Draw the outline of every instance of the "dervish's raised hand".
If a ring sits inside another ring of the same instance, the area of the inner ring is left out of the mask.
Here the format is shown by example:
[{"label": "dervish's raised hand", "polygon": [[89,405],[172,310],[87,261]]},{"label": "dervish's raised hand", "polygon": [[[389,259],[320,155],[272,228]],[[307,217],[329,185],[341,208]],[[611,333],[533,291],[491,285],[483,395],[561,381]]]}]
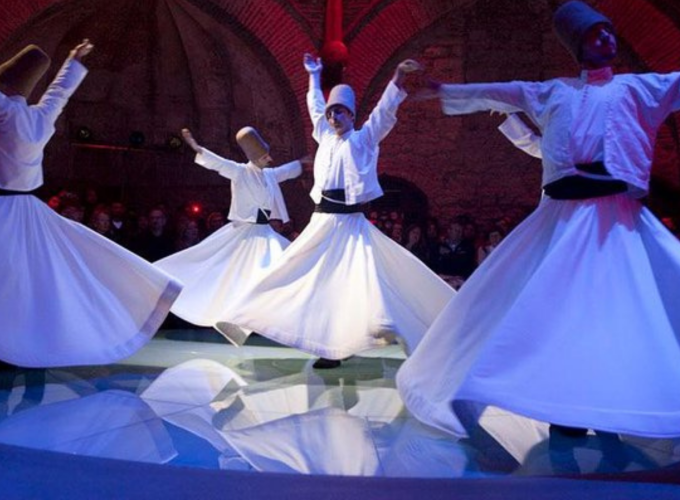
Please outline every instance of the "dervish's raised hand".
[{"label": "dervish's raised hand", "polygon": [[397,70],[405,73],[409,73],[417,71],[424,71],[424,66],[416,60],[411,59],[407,59],[398,64]]},{"label": "dervish's raised hand", "polygon": [[309,74],[313,74],[318,73],[323,69],[323,65],[320,57],[315,57],[309,53],[304,54],[303,62],[305,69]]},{"label": "dervish's raised hand", "polygon": [[418,62],[412,59],[408,59],[403,61],[398,65],[396,69],[392,80],[397,87],[403,88],[404,79],[406,74],[425,70],[424,67]]},{"label": "dervish's raised hand", "polygon": [[180,131],[184,140],[196,153],[201,154],[203,151],[201,146],[197,142],[194,138],[190,130],[185,128]]},{"label": "dervish's raised hand", "polygon": [[93,50],[94,46],[86,37],[81,43],[71,50],[69,56],[74,59],[79,61],[86,56]]}]

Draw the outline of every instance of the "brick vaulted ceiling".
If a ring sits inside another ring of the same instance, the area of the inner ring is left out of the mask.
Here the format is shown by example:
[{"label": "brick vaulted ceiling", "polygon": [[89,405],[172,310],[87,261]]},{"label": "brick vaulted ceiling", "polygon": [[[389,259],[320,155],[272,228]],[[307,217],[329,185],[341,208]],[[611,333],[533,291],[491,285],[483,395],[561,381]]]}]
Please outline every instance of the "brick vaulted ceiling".
[{"label": "brick vaulted ceiling", "polygon": [[[326,0],[4,0],[0,28],[0,58],[5,59],[28,42],[37,42],[59,60],[81,38],[88,35],[97,45],[90,62],[92,80],[68,118],[77,121],[78,114],[90,117],[97,113],[106,116],[109,130],[101,132],[105,140],[116,143],[116,129],[146,129],[150,141],[162,142],[169,132],[187,124],[200,131],[207,145],[222,144],[223,151],[237,150],[231,138],[237,127],[254,121],[275,137],[272,149],[292,158],[311,149],[304,102],[307,79],[301,67],[301,53],[320,49]],[[410,43],[441,23],[478,4],[489,4],[490,0],[345,0],[343,26],[351,61],[346,75],[357,91],[360,116],[372,104],[392,69]],[[665,71],[680,69],[680,8],[675,0],[595,0],[591,3],[611,17],[621,38],[639,64],[634,70]],[[665,164],[663,177],[675,188],[680,187],[678,151],[678,122],[673,117],[660,135],[659,161]],[[555,9],[561,0],[527,0],[523,3],[539,10]],[[261,87],[259,101],[254,103],[247,89]]]},{"label": "brick vaulted ceiling", "polygon": [[[318,50],[322,39],[324,1],[234,0],[68,0],[6,0],[3,4],[4,15],[0,20],[0,56],[6,58],[27,42],[36,41],[53,53],[64,52],[82,36],[89,36],[96,43],[98,56],[91,64],[113,71],[122,69],[130,57],[144,58],[140,51],[147,51],[166,63],[164,68],[146,69],[151,78],[145,85],[160,86],[162,81],[169,81],[194,93],[194,102],[202,96],[200,66],[193,58],[203,58],[205,51],[220,51],[217,43],[206,45],[218,32],[197,41],[191,37],[197,30],[210,31],[218,24],[234,33],[253,48],[261,64],[288,88],[284,94],[295,99],[300,109],[304,109],[304,95],[308,81],[300,66],[302,52]],[[368,89],[381,68],[397,49],[448,13],[471,0],[443,1],[413,0],[360,0],[346,3],[346,41],[352,53],[362,54],[361,58],[352,63],[352,82],[362,99],[362,89]],[[185,81],[179,82],[176,77],[183,69]],[[148,89],[146,94],[157,95],[156,89]],[[163,38],[180,38],[173,42]],[[156,106],[169,104],[161,101]]]},{"label": "brick vaulted ceiling", "polygon": [[[77,29],[83,33],[90,31],[95,36],[102,25],[116,20],[102,14],[107,10],[125,20],[140,10],[140,4],[153,5],[156,11],[163,5],[170,10],[191,5],[229,25],[270,53],[269,62],[275,61],[291,81],[293,90],[305,89],[306,80],[299,70],[300,52],[318,48],[323,31],[323,15],[324,1],[297,0],[286,2],[275,0],[182,0],[113,1],[4,0],[3,15],[0,19],[0,46],[4,46],[3,55],[14,49],[12,42],[35,20],[43,18],[38,25],[46,29],[62,10],[68,10],[70,26],[61,26],[58,33],[41,33],[40,39],[51,39],[53,45],[63,40],[54,40],[53,35],[65,35]],[[345,24],[346,42],[352,51],[363,55],[353,72],[357,89],[366,88],[384,62],[401,46],[449,12],[461,9],[475,0],[352,0],[344,2],[346,17]],[[597,0],[592,3],[613,19],[619,33],[652,71],[667,71],[680,68],[680,5],[672,0]],[[123,26],[122,36],[127,35]],[[104,9],[107,4],[113,9]]]}]

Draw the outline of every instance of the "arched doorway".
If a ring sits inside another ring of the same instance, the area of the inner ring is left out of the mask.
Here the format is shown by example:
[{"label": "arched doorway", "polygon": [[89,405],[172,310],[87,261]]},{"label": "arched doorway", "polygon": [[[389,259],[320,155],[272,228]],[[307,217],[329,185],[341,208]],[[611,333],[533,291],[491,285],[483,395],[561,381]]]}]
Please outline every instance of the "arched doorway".
[{"label": "arched doorway", "polygon": [[397,212],[402,215],[403,221],[407,224],[413,222],[421,222],[425,221],[429,213],[429,200],[425,194],[421,189],[411,182],[399,177],[384,174],[379,176],[379,180],[384,192],[384,196],[375,200],[370,203],[369,211],[388,212]]}]

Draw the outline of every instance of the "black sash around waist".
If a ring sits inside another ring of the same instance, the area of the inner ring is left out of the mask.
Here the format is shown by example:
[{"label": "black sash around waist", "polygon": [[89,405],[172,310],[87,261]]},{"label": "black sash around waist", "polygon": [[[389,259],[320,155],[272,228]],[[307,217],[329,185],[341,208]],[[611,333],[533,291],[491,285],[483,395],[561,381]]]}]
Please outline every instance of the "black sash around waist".
[{"label": "black sash around waist", "polygon": [[324,213],[337,213],[341,214],[346,213],[353,213],[362,212],[366,209],[366,204],[361,203],[350,205],[345,204],[346,197],[344,189],[335,189],[331,190],[326,190],[322,191],[322,198],[320,203],[315,205],[315,212]]},{"label": "black sash around waist", "polygon": [[271,214],[271,210],[265,209],[260,209],[262,208],[258,209],[257,218],[255,224],[269,224],[269,219]]},{"label": "black sash around waist", "polygon": [[[627,184],[623,181],[612,179],[595,179],[577,175],[562,178],[544,186],[544,192],[551,198],[559,200],[572,200],[593,198],[609,196],[627,191]],[[603,162],[595,162],[591,163],[574,165],[579,170],[587,173],[605,176],[610,176],[605,167]]]},{"label": "black sash around waist", "polygon": [[12,196],[31,195],[35,195],[36,191],[37,190],[25,191],[16,191],[4,189],[0,188],[0,196]]}]

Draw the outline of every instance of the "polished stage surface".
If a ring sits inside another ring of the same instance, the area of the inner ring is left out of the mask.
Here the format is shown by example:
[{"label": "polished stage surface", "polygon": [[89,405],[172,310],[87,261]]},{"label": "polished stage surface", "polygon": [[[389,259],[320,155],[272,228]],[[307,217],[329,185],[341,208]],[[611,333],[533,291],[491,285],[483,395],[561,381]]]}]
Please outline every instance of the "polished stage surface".
[{"label": "polished stage surface", "polygon": [[588,477],[608,481],[648,481],[662,470],[676,470],[680,457],[680,440],[648,439],[592,432],[582,439],[551,435],[547,425],[489,407],[483,415],[480,427],[467,439],[460,440],[419,423],[406,411],[395,388],[394,376],[404,357],[398,345],[372,351],[347,359],[339,369],[313,370],[313,358],[297,350],[278,346],[256,336],[244,348],[233,347],[210,329],[161,331],[148,346],[123,362],[115,365],[31,370],[4,368],[0,375],[0,444],[66,454],[187,468],[245,472],[249,474],[278,473],[297,475],[356,477],[476,479],[503,478]]}]

